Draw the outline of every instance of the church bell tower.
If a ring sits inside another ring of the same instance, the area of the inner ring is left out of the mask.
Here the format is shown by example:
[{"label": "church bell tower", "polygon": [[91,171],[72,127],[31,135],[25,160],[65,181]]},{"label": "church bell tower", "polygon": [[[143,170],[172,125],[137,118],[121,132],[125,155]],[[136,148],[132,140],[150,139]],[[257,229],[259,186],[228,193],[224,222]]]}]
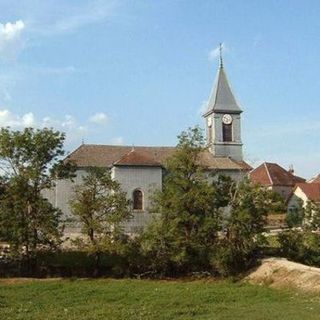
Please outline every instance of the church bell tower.
[{"label": "church bell tower", "polygon": [[241,115],[242,111],[236,101],[231,89],[224,69],[221,51],[222,47],[220,43],[220,63],[214,86],[208,101],[207,110],[203,116],[206,122],[206,131],[207,143],[212,154],[217,157],[229,157],[235,160],[243,161],[241,134]]}]

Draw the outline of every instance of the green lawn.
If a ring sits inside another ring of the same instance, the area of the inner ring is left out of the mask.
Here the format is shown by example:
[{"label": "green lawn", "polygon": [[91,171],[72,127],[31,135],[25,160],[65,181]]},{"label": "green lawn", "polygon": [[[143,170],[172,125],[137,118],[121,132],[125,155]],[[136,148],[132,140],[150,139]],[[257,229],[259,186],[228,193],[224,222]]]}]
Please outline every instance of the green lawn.
[{"label": "green lawn", "polygon": [[78,319],[123,319],[127,320],[136,319],[169,319],[270,319],[274,320],[297,319],[320,319],[320,296],[300,294],[294,291],[280,291],[261,286],[256,286],[225,281],[164,281],[132,280],[69,280],[39,281],[11,284],[4,280],[0,280],[0,319],[34,319],[41,320],[60,319]]}]

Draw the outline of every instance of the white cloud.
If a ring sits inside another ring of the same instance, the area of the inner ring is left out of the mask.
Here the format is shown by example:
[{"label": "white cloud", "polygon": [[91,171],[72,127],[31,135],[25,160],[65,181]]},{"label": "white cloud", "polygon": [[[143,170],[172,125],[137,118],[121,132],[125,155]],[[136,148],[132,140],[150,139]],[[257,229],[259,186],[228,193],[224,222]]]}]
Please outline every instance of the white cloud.
[{"label": "white cloud", "polygon": [[36,123],[35,124],[35,119],[33,113],[29,112],[22,116],[22,125],[25,127],[33,127]]},{"label": "white cloud", "polygon": [[8,22],[4,24],[0,23],[0,54],[1,58],[9,59],[10,60],[15,59],[18,52],[22,49],[24,44],[24,39],[20,36],[25,28],[24,21],[19,20],[14,23]]},{"label": "white cloud", "polygon": [[[208,59],[211,61],[214,60],[220,56],[220,45],[216,47],[210,51],[208,55]],[[225,51],[226,49],[226,47],[224,43],[221,44],[223,50]]]},{"label": "white cloud", "polygon": [[101,112],[99,113],[97,113],[91,116],[89,120],[90,120],[90,122],[97,124],[105,124],[107,122],[108,118],[106,114]]},{"label": "white cloud", "polygon": [[66,115],[59,119],[58,118],[54,119],[50,117],[45,117],[42,119],[37,119],[32,112],[25,113],[21,116],[12,112],[7,109],[0,109],[0,127],[9,127],[15,130],[19,130],[26,127],[42,128],[46,127],[61,131],[66,133],[66,144],[70,146],[77,144],[88,135],[89,129],[86,124],[79,124],[77,120],[71,115]]},{"label": "white cloud", "polygon": [[[27,127],[40,128],[53,128],[54,130],[58,130],[66,134],[65,146],[70,150],[77,146],[83,141],[90,138],[91,141],[95,137],[101,137],[101,130],[105,130],[105,127],[100,127],[100,132],[96,123],[105,123],[107,116],[103,113],[96,113],[93,117],[94,121],[92,123],[91,118],[81,124],[73,115],[67,114],[57,117],[52,117],[46,116],[42,118],[36,117],[32,112],[28,112],[21,115],[13,112],[7,108],[0,108],[0,127],[9,127],[14,130],[20,130]],[[116,145],[123,145],[124,141],[122,137],[119,136],[112,139],[110,143]]]},{"label": "white cloud", "polygon": [[32,113],[27,113],[21,117],[21,116],[13,114],[12,112],[7,109],[2,109],[4,110],[0,110],[0,126],[3,127],[21,128],[22,127],[34,126],[35,125],[35,121],[34,117]]},{"label": "white cloud", "polygon": [[103,0],[92,0],[80,4],[74,5],[71,3],[66,2],[57,6],[55,1],[50,2],[50,1],[41,3],[41,9],[33,13],[33,17],[30,22],[31,28],[32,31],[42,35],[53,35],[73,32],[83,27],[106,20],[112,16],[114,16],[115,8],[120,2],[117,0],[111,0],[107,1]]}]

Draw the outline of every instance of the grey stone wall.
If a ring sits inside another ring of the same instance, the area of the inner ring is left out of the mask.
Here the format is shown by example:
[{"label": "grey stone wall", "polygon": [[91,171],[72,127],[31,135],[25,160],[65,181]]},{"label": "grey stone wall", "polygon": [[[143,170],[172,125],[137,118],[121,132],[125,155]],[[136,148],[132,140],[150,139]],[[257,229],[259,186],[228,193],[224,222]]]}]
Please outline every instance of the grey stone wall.
[{"label": "grey stone wall", "polygon": [[[233,120],[232,124],[232,128],[233,142],[223,142],[222,125],[222,118],[225,113],[215,113],[207,117],[212,119],[211,123],[213,124],[209,127],[207,122],[206,127],[206,131],[208,144],[210,145],[210,150],[213,155],[223,157],[230,157],[236,160],[243,160],[242,146],[241,135],[241,114],[231,114]],[[212,140],[210,142],[210,136]],[[209,133],[211,130],[211,134]]]},{"label": "grey stone wall", "polygon": [[292,192],[294,187],[288,186],[272,186],[271,190],[272,189],[275,193],[276,192],[281,195],[284,200],[287,200],[289,196],[290,196]]},{"label": "grey stone wall", "polygon": [[[73,180],[74,182],[67,180],[60,180],[56,182],[56,186],[53,189],[47,190],[43,193],[44,195],[53,205],[61,210],[63,214],[63,219],[69,220],[70,218],[74,219],[71,213],[69,202],[73,198],[74,194],[73,189],[75,185],[82,183],[82,179],[87,173],[85,169],[78,169],[76,172],[76,176]],[[76,222],[69,223],[66,223],[66,227],[65,232],[67,234],[80,233],[80,224]]]},{"label": "grey stone wall", "polygon": [[136,233],[140,230],[152,219],[152,214],[150,212],[152,208],[152,196],[155,190],[161,189],[162,185],[162,169],[159,167],[135,167],[137,166],[127,167],[119,166],[112,168],[112,177],[120,183],[122,190],[127,193],[127,198],[132,201],[133,200],[132,196],[135,189],[141,190],[143,194],[143,210],[139,211],[135,210],[132,211],[132,218],[124,226],[127,233],[131,234]]},{"label": "grey stone wall", "polygon": [[[132,201],[132,197],[134,189],[140,189],[143,193],[143,210],[140,211],[132,210],[132,218],[124,224],[124,231],[129,234],[134,234],[140,231],[153,217],[152,208],[152,196],[155,190],[158,190],[162,188],[162,179],[163,173],[162,168],[152,167],[129,167],[119,166],[111,168],[111,176],[120,183],[122,190],[127,193],[127,198]],[[83,178],[87,173],[85,169],[79,169],[76,173],[76,177],[73,182],[66,180],[57,181],[55,188],[44,192],[44,196],[48,198],[51,203],[62,210],[65,219],[72,217],[69,204],[74,195],[73,189],[76,184],[81,184]],[[214,179],[218,177],[219,173],[229,176],[236,181],[242,180],[247,173],[239,170],[224,170],[218,172],[213,178],[211,175],[211,170],[206,172],[208,179]],[[81,224],[74,221],[71,223],[66,224],[65,233],[65,237],[74,237],[80,234],[81,228]]]}]

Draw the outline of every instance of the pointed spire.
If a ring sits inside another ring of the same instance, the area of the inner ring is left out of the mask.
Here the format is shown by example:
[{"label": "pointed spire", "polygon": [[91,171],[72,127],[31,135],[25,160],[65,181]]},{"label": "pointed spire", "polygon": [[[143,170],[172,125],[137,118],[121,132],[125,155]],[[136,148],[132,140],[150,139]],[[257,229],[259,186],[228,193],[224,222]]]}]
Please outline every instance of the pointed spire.
[{"label": "pointed spire", "polygon": [[205,116],[213,112],[237,113],[241,113],[242,111],[236,101],[230,86],[223,66],[222,51],[223,46],[221,43],[219,47],[220,55],[220,60],[219,67],[214,86],[211,92],[208,102],[207,110],[204,116]]}]

